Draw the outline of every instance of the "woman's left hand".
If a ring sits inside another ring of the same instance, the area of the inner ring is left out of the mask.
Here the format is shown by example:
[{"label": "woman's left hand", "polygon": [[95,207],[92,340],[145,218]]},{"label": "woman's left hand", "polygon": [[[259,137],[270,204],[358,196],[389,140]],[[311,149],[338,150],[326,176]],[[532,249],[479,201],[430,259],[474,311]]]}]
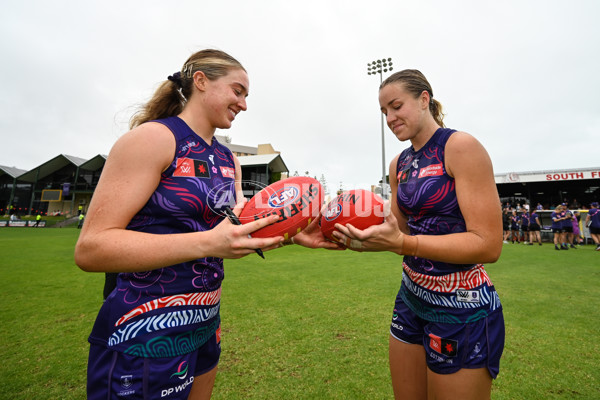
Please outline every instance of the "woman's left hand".
[{"label": "woman's left hand", "polygon": [[[356,228],[350,224],[343,225],[335,224],[336,231],[332,235],[342,244],[352,250],[361,252],[366,251],[392,251],[401,254],[405,235],[400,231],[398,222],[393,213],[388,211],[384,221],[382,224],[372,226],[364,230]],[[386,208],[389,208],[389,202],[386,202]]]},{"label": "woman's left hand", "polygon": [[329,241],[325,238],[320,228],[319,223],[321,217],[320,213],[317,218],[314,218],[308,226],[293,237],[293,243],[310,248],[323,248],[333,250],[343,250],[346,248],[340,244]]}]

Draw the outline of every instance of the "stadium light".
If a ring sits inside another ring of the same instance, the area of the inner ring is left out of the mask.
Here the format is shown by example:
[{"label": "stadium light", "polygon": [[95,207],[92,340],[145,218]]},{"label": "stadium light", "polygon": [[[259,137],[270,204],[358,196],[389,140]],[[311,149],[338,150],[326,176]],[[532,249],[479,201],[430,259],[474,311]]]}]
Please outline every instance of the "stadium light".
[{"label": "stadium light", "polygon": [[[384,72],[392,71],[393,70],[391,58],[384,58],[372,62],[367,64],[368,66],[368,75],[374,75],[379,74],[380,78],[380,86],[383,80],[382,76]],[[381,117],[381,132],[382,154],[382,171],[381,192],[382,198],[387,199],[387,191],[385,190],[386,180],[386,171],[385,152],[384,129],[384,116],[382,112]]]}]

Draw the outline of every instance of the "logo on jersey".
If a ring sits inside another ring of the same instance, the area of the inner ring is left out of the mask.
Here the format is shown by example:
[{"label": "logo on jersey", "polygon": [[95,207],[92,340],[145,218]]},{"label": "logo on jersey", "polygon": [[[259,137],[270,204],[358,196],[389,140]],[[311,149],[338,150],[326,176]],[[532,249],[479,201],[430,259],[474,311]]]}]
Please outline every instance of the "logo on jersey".
[{"label": "logo on jersey", "polygon": [[186,152],[189,149],[197,146],[197,143],[195,142],[188,142],[180,148],[181,153],[182,152]]},{"label": "logo on jersey", "polygon": [[221,166],[220,169],[221,173],[224,178],[228,178],[235,179],[235,172],[234,168],[226,167]]},{"label": "logo on jersey", "polygon": [[268,202],[269,206],[276,208],[280,208],[294,201],[300,194],[299,189],[293,186],[289,187],[285,187],[279,190],[270,196]]},{"label": "logo on jersey", "polygon": [[132,375],[124,375],[120,377],[121,386],[126,389],[132,386]]},{"label": "logo on jersey", "polygon": [[430,333],[429,335],[430,339],[430,345],[431,349],[440,354],[445,355],[449,357],[453,357],[457,356],[458,344],[456,340],[444,339],[440,337]]},{"label": "logo on jersey", "polygon": [[418,177],[419,178],[435,176],[439,176],[443,175],[443,166],[440,162],[439,164],[436,164],[430,165],[421,169],[420,169]]},{"label": "logo on jersey", "polygon": [[176,163],[176,168],[173,174],[174,177],[191,177],[210,178],[210,173],[207,162],[202,160],[197,160],[183,157],[185,158],[177,158]]},{"label": "logo on jersey", "polygon": [[187,361],[184,361],[180,363],[178,367],[177,372],[173,373],[170,378],[176,377],[181,380],[185,379],[187,377],[188,369]]},{"label": "logo on jersey", "polygon": [[399,172],[397,178],[398,184],[406,183],[407,182],[409,178],[409,174],[410,168],[404,170]]},{"label": "logo on jersey", "polygon": [[120,383],[123,390],[121,390],[116,394],[120,397],[127,396],[131,395],[135,393],[135,389],[131,389],[133,383],[133,379],[132,375],[122,375],[120,379]]},{"label": "logo on jersey", "polygon": [[172,395],[172,394],[183,393],[189,385],[193,384],[194,376],[188,376],[188,365],[187,361],[182,361],[178,366],[177,372],[174,373],[169,377],[172,378],[176,377],[180,380],[185,381],[176,383],[175,386],[170,387],[161,391],[161,398],[168,397]]},{"label": "logo on jersey", "polygon": [[472,303],[479,303],[480,301],[479,292],[476,290],[469,290],[457,289],[456,292],[457,301],[461,302]]}]

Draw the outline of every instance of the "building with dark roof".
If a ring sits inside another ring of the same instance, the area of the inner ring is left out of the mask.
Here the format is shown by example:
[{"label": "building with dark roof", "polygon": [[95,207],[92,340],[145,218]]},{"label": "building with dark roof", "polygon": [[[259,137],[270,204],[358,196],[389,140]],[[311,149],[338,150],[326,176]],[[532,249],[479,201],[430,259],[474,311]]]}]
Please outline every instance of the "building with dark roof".
[{"label": "building with dark roof", "polygon": [[[48,215],[58,214],[75,215],[80,208],[86,211],[103,169],[107,156],[100,154],[88,160],[70,155],[61,154],[28,171],[13,167],[0,166],[0,216],[15,213],[19,215],[32,215],[40,213]],[[216,136],[217,140],[225,145],[237,156],[242,168],[242,181],[251,180],[256,184],[243,188],[245,196],[252,196],[260,185],[265,186],[288,176],[289,172],[279,152],[276,152],[270,144],[262,144],[255,147],[232,144],[228,138],[223,136]]]}]

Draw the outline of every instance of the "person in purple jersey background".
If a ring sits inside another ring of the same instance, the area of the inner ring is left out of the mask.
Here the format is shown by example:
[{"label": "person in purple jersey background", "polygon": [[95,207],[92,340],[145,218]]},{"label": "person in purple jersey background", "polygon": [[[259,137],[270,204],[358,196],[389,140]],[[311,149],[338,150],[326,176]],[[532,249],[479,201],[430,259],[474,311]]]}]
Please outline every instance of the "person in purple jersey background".
[{"label": "person in purple jersey background", "polygon": [[511,241],[514,245],[515,239],[519,244],[520,242],[519,233],[519,229],[520,217],[517,210],[516,209],[512,211],[511,222]]},{"label": "person in purple jersey background", "polygon": [[520,240],[524,242],[524,244],[528,244],[529,238],[529,230],[530,218],[528,210],[524,207],[522,209],[521,217],[520,215],[521,229],[522,235],[520,236]]},{"label": "person in purple jersey background", "polygon": [[[249,234],[277,220],[277,215],[242,225],[233,225],[218,208],[218,191],[227,196],[235,214],[239,216],[244,204],[241,183],[241,168],[236,157],[213,137],[216,129],[228,129],[240,111],[246,111],[249,82],[247,72],[237,60],[220,50],[202,50],[191,55],[181,69],[162,83],[149,101],[130,121],[131,130],[117,140],[110,152],[86,216],[86,220],[75,248],[75,262],[83,271],[118,273],[115,290],[110,291],[99,313],[91,335],[88,369],[88,399],[124,398],[209,399],[213,388],[220,351],[220,321],[219,310],[224,258],[235,259],[254,253],[257,248],[267,251],[283,245],[283,237],[251,238]],[[336,244],[328,243],[314,226],[303,231],[296,242],[309,247],[337,248]]]},{"label": "person in purple jersey background", "polygon": [[572,245],[579,245],[583,239],[583,235],[581,234],[580,225],[579,225],[581,217],[579,211],[575,210],[573,213],[572,223],[573,229],[573,236]]},{"label": "person in purple jersey background", "polygon": [[565,202],[563,205],[563,211],[565,219],[563,221],[563,229],[564,233],[563,240],[563,245],[566,249],[571,248],[576,249],[577,247],[573,245],[573,220],[574,216],[572,212],[568,207]]},{"label": "person in purple jersey background", "polygon": [[433,92],[425,76],[418,70],[404,70],[391,75],[380,85],[379,102],[390,129],[400,141],[410,141],[411,145],[391,162],[389,174],[392,193],[397,193],[395,201],[391,201],[391,211],[383,224],[360,230],[350,225],[336,225],[335,238],[355,251],[390,251],[404,256],[402,284],[396,302],[390,331],[389,358],[393,389],[396,399],[458,398],[465,399],[490,399],[492,380],[499,372],[499,362],[504,346],[504,320],[499,299],[481,263],[498,261],[502,248],[502,220],[500,203],[494,179],[492,163],[484,147],[471,135],[444,128],[441,104],[433,98]]},{"label": "person in purple jersey background", "polygon": [[541,238],[541,229],[539,217],[537,213],[537,209],[532,212],[530,216],[529,235],[529,244],[532,245],[534,241],[537,241],[540,246],[542,245]]},{"label": "person in purple jersey background", "polygon": [[[564,218],[563,209],[562,205],[558,205],[552,213],[551,216],[552,223],[551,227],[553,234],[553,241],[555,246],[555,250],[565,249],[564,246],[561,245],[564,234],[563,227],[563,222]],[[566,250],[568,250],[567,246]]]},{"label": "person in purple jersey background", "polygon": [[600,211],[598,202],[592,202],[585,221],[586,224],[589,228],[590,234],[596,246],[596,251],[600,251]]}]

